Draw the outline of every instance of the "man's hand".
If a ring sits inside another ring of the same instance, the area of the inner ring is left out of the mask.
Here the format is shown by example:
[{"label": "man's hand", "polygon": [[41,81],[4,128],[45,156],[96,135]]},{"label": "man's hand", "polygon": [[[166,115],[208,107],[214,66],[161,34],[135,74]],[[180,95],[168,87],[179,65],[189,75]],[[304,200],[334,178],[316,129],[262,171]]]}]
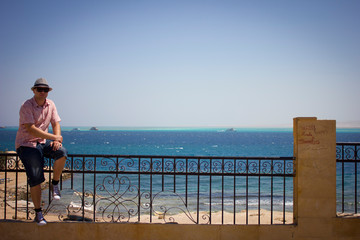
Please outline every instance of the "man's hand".
[{"label": "man's hand", "polygon": [[52,150],[57,151],[62,145],[62,143],[58,141],[54,141],[50,143],[50,146],[54,149]]},{"label": "man's hand", "polygon": [[62,143],[63,139],[64,138],[60,135],[55,135],[55,136],[53,140],[58,142],[61,143]]}]

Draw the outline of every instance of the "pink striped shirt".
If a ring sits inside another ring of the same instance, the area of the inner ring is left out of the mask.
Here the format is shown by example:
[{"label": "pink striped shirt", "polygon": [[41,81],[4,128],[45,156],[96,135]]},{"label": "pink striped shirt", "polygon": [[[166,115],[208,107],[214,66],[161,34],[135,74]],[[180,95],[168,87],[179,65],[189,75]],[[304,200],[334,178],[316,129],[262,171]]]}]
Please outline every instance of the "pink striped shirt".
[{"label": "pink striped shirt", "polygon": [[19,116],[20,114],[19,123],[19,128],[17,134],[15,143],[16,149],[21,146],[31,147],[35,148],[38,143],[45,143],[46,139],[35,137],[28,132],[25,127],[24,124],[28,123],[33,124],[38,128],[48,133],[48,130],[50,123],[55,123],[61,121],[59,116],[55,105],[53,101],[47,98],[43,106],[39,106],[36,102],[34,97],[24,102],[20,109]]}]

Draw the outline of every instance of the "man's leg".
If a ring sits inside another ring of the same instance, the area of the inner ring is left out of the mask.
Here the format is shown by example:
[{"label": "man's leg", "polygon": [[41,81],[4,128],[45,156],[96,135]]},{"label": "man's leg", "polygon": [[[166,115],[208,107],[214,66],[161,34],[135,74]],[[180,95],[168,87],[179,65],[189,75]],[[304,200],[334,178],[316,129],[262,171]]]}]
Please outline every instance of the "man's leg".
[{"label": "man's leg", "polygon": [[60,180],[61,175],[66,162],[67,154],[67,150],[63,147],[61,147],[55,151],[53,150],[52,141],[47,140],[43,147],[43,150],[44,156],[50,158],[55,159],[53,166],[53,171],[52,186],[51,184],[53,199],[58,200],[60,200],[61,196],[60,191],[58,184]]},{"label": "man's leg", "polygon": [[54,162],[54,167],[53,165],[54,170],[53,175],[53,180],[58,181],[59,181],[64,167],[66,162],[66,156],[62,157],[58,159]]},{"label": "man's leg", "polygon": [[35,221],[39,226],[46,225],[47,223],[47,222],[44,218],[42,213],[41,202],[41,186],[40,184],[32,187],[30,187],[31,197],[34,205],[35,213]]},{"label": "man's leg", "polygon": [[39,149],[27,147],[21,147],[16,150],[26,170],[26,172],[30,186],[30,191],[32,200],[34,205],[36,209],[41,207],[41,183],[45,181],[43,170],[44,162],[41,152]]},{"label": "man's leg", "polygon": [[53,199],[55,200],[59,200],[61,199],[61,195],[59,185],[60,178],[66,162],[66,155],[55,160],[53,167],[53,173],[52,186],[51,184]]},{"label": "man's leg", "polygon": [[46,225],[47,223],[47,222],[44,218],[42,213],[41,202],[41,184],[37,185],[32,187],[30,187],[31,197],[34,205],[35,215],[35,221],[39,226]]},{"label": "man's leg", "polygon": [[35,222],[39,225],[45,225],[46,221],[43,216],[41,206],[41,183],[45,180],[43,171],[44,161],[42,154],[40,149],[27,147],[21,147],[16,150],[19,156],[24,165],[28,179],[30,187],[31,198],[33,202],[36,214],[35,217]]},{"label": "man's leg", "polygon": [[64,147],[60,147],[58,150],[54,151],[53,149],[52,142],[54,141],[47,140],[45,144],[43,146],[43,152],[45,157],[55,159],[53,166],[53,180],[58,181],[59,181],[64,167],[66,162],[67,155],[67,151]]},{"label": "man's leg", "polygon": [[41,186],[40,184],[32,187],[30,187],[31,196],[35,209],[40,209],[41,207]]},{"label": "man's leg", "polygon": [[64,167],[66,160],[66,156],[64,156],[56,160],[55,161],[53,167],[53,173],[52,186],[51,184],[53,199],[55,200],[59,200],[61,199],[61,195],[60,190],[58,184]]}]

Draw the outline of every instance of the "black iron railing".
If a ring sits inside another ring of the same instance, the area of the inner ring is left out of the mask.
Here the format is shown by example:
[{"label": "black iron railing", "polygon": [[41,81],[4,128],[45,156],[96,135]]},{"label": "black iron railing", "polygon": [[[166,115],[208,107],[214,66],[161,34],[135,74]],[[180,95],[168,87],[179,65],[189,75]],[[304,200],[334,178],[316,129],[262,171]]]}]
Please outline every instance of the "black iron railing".
[{"label": "black iron railing", "polygon": [[357,214],[359,210],[359,194],[358,183],[360,179],[360,169],[358,165],[360,164],[360,143],[337,143],[337,150],[336,148],[337,160],[337,211],[343,213],[353,213]]},{"label": "black iron railing", "polygon": [[[49,188],[45,186],[43,195],[46,218],[56,218],[61,221],[74,220],[102,222],[147,222],[211,224],[281,224],[292,223],[293,197],[294,157],[234,157],[168,156],[89,155],[71,154],[67,160],[61,181],[62,197],[60,201],[52,200]],[[0,219],[31,219],[34,213],[32,208],[27,184],[21,181],[24,177],[25,171],[21,162],[16,154],[0,154],[2,161],[0,171],[3,181],[0,196],[2,201],[0,211]],[[44,167],[48,182],[52,176],[52,167],[53,160],[46,159]]]}]

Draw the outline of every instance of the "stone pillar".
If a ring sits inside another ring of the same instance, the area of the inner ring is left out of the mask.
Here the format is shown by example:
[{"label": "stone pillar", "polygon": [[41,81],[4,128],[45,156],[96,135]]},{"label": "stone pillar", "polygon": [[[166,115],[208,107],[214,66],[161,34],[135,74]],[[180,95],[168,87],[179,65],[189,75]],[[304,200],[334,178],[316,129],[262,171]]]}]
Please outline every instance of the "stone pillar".
[{"label": "stone pillar", "polygon": [[299,234],[308,233],[300,237],[309,237],[307,236],[317,237],[332,236],[332,222],[334,217],[336,217],[336,120],[317,120],[317,118],[294,118],[293,132],[294,134],[294,156],[296,157],[295,164],[296,176],[294,180],[294,223],[298,225],[299,230]]}]

